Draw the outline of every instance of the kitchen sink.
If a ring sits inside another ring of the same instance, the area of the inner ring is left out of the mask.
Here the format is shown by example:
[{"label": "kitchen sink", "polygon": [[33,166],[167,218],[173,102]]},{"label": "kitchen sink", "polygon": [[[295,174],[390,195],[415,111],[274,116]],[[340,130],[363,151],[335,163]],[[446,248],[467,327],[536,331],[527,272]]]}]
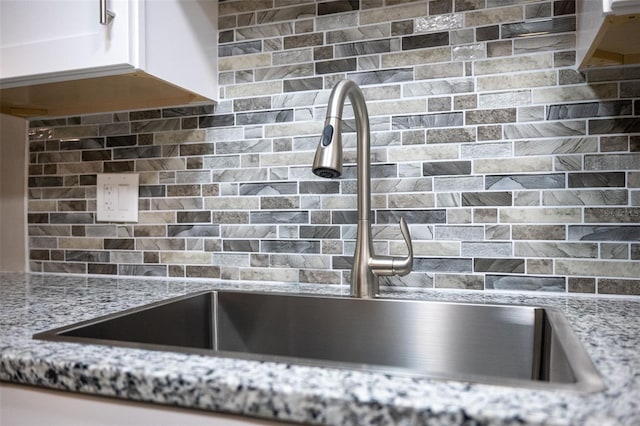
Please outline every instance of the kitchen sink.
[{"label": "kitchen sink", "polygon": [[593,392],[604,388],[599,375],[562,313],[554,308],[529,306],[455,303],[389,299],[368,299],[228,291],[208,291],[179,297],[37,334],[36,339],[110,345],[299,364],[372,371],[503,385]]}]

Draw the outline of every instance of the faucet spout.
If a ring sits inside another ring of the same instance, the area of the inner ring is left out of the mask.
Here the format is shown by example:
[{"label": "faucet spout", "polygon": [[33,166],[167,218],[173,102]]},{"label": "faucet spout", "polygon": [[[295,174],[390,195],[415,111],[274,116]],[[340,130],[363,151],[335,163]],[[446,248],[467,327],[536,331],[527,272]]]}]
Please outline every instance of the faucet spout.
[{"label": "faucet spout", "polygon": [[312,169],[316,175],[326,178],[335,178],[341,176],[343,157],[341,135],[341,128],[343,109],[348,96],[355,114],[357,145],[357,235],[351,279],[351,295],[355,297],[370,298],[377,296],[379,292],[378,276],[387,275],[405,275],[411,272],[413,264],[413,251],[409,229],[403,217],[400,221],[400,227],[408,249],[408,257],[400,259],[386,256],[379,256],[374,253],[370,222],[371,212],[370,152],[370,129],[368,113],[364,96],[358,85],[350,80],[343,80],[335,86],[329,98],[324,128],[315,156]]}]

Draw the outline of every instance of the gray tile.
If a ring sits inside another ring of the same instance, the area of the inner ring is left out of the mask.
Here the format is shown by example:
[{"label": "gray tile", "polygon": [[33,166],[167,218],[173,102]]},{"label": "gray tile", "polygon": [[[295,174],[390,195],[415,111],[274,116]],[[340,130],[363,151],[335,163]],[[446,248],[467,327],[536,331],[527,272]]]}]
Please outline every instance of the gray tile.
[{"label": "gray tile", "polygon": [[473,223],[494,223],[498,222],[498,209],[485,208],[481,209],[473,209]]},{"label": "gray tile", "polygon": [[471,257],[485,257],[489,256],[502,257],[513,257],[512,242],[475,242],[463,241],[461,244],[461,255]]},{"label": "gray tile", "polygon": [[317,270],[301,269],[300,272],[299,279],[301,283],[326,284],[341,284],[341,273],[337,271]]},{"label": "gray tile", "polygon": [[462,206],[511,206],[513,202],[511,192],[462,192]]},{"label": "gray tile", "polygon": [[576,16],[563,16],[550,19],[537,20],[530,22],[525,22],[509,24],[503,24],[501,27],[503,38],[510,38],[521,37],[543,33],[544,34],[561,33],[575,31],[576,27]]},{"label": "gray tile", "polygon": [[554,51],[574,49],[576,44],[576,35],[572,33],[565,34],[553,35],[546,36],[526,37],[518,38],[513,41],[514,50],[514,54],[519,54],[535,53],[543,51]]},{"label": "gray tile", "polygon": [[87,274],[112,275],[118,275],[118,266],[114,264],[104,264],[89,263],[87,266]]},{"label": "gray tile", "polygon": [[482,241],[484,238],[484,226],[454,226],[450,225],[448,226],[436,226],[434,236],[436,240],[468,241]]},{"label": "gray tile", "polygon": [[[563,225],[514,225],[512,229],[512,235],[514,240],[564,240],[566,235],[565,226]],[[568,238],[572,240],[576,238]]]},{"label": "gray tile", "polygon": [[591,259],[587,260],[566,258],[566,259],[556,259],[556,273],[560,275],[575,276],[607,277],[630,278],[636,278],[640,276],[640,264],[637,262],[621,262],[617,260],[595,260]]},{"label": "gray tile", "polygon": [[474,83],[473,79],[467,78],[459,78],[457,79],[451,79],[428,81],[422,81],[414,83],[409,83],[404,86],[405,96],[427,96],[453,94],[470,93],[474,91]]},{"label": "gray tile", "polygon": [[436,288],[453,289],[476,290],[484,290],[484,281],[482,276],[467,274],[436,274],[434,286]]},{"label": "gray tile", "polygon": [[[459,13],[455,14],[450,13],[452,10],[436,14],[433,10],[430,10],[432,16],[417,18],[414,21],[415,33],[431,33],[440,30],[457,29],[463,27],[463,14]],[[435,2],[430,5],[435,5]]]},{"label": "gray tile", "polygon": [[511,238],[511,233],[509,225],[485,225],[485,238],[488,240],[507,240]]},{"label": "gray tile", "polygon": [[588,170],[601,171],[599,170],[610,171],[637,170],[638,166],[640,163],[640,153],[626,154],[610,154],[599,155],[597,154],[585,155],[584,164],[584,169]]},{"label": "gray tile", "polygon": [[547,107],[547,120],[563,120],[579,118],[604,117],[627,115],[632,115],[632,105],[631,101],[608,101],[604,102],[596,102],[572,104],[567,104],[551,105]]},{"label": "gray tile", "polygon": [[467,125],[480,124],[510,123],[516,122],[516,108],[510,108],[508,109],[497,109],[483,110],[467,111],[465,114],[465,121]]},{"label": "gray tile", "polygon": [[116,239],[104,239],[103,243],[105,250],[135,250],[135,240],[131,238],[118,238]]},{"label": "gray tile", "polygon": [[556,242],[516,242],[514,245],[514,255],[521,257],[565,258],[598,258],[598,245],[594,243]]},{"label": "gray tile", "polygon": [[336,44],[346,42],[373,39],[382,39],[387,38],[391,35],[390,33],[389,26],[384,24],[378,24],[374,25],[371,25],[347,28],[343,28],[326,32],[326,44]]},{"label": "gray tile", "polygon": [[211,223],[211,211],[180,211],[176,212],[177,222],[180,223]]},{"label": "gray tile", "polygon": [[585,208],[584,215],[584,223],[640,223],[640,208],[632,207],[628,208],[622,207],[618,208],[613,207],[609,208]]},{"label": "gray tile", "polygon": [[300,194],[338,194],[340,191],[340,184],[335,181],[326,182],[312,181],[303,181],[299,183],[299,188]]},{"label": "gray tile", "polygon": [[110,260],[110,253],[107,251],[94,251],[86,250],[82,251],[78,250],[65,250],[65,260],[68,262],[89,262],[108,263]]},{"label": "gray tile", "polygon": [[289,78],[308,77],[313,76],[314,68],[312,64],[294,64],[290,65],[277,66],[266,68],[259,68],[254,71],[256,81],[280,80],[286,78],[291,79]]},{"label": "gray tile", "polygon": [[185,269],[185,277],[202,278],[221,278],[220,267],[216,266],[204,265],[187,265]]},{"label": "gray tile", "polygon": [[560,206],[581,205],[591,206],[608,205],[627,205],[628,201],[628,194],[627,190],[608,189],[610,190],[575,190],[571,191],[567,190],[557,191],[543,191],[542,205],[556,205]]},{"label": "gray tile", "polygon": [[584,188],[607,187],[625,187],[625,173],[621,172],[610,172],[608,173],[569,173],[568,178],[569,188]]},{"label": "gray tile", "polygon": [[471,161],[457,161],[455,162],[429,162],[423,163],[423,176],[446,175],[467,175],[471,174]]},{"label": "gray tile", "polygon": [[28,180],[28,184],[30,188],[39,187],[63,187],[64,183],[63,177],[30,177]]},{"label": "gray tile", "polygon": [[581,241],[640,241],[640,226],[630,225],[598,225],[594,226],[582,225],[572,225],[568,227],[568,240]]},{"label": "gray tile", "polygon": [[304,78],[288,79],[284,80],[283,85],[283,90],[286,94],[286,92],[294,92],[312,90],[321,90],[323,87],[323,82],[322,78],[314,77]]},{"label": "gray tile", "polygon": [[501,223],[564,223],[576,223],[580,222],[582,216],[582,212],[580,208],[570,207],[546,207],[536,208],[532,207],[528,208],[512,208],[506,207],[501,209],[499,219]]},{"label": "gray tile", "polygon": [[501,175],[487,176],[485,189],[490,190],[537,189],[565,188],[565,174],[557,174],[520,175]]},{"label": "gray tile", "polygon": [[566,292],[566,287],[565,277],[545,277],[525,276],[493,275],[487,275],[485,279],[485,289],[505,290],[528,291],[561,292]]},{"label": "gray tile", "polygon": [[161,157],[161,146],[144,146],[146,147],[125,148],[113,149],[113,160],[124,159],[131,159],[146,158]]},{"label": "gray tile", "polygon": [[584,153],[597,152],[597,139],[592,137],[576,138],[536,140],[514,141],[514,147],[515,155],[519,156],[524,155],[538,155]]},{"label": "gray tile", "polygon": [[[400,218],[404,218],[410,224],[422,224],[445,223],[445,210],[436,209],[434,210],[426,210],[422,211],[408,210],[380,210],[376,212],[377,223],[384,224],[395,223],[399,223]],[[354,221],[351,223],[355,223],[355,219]]]},{"label": "gray tile", "polygon": [[302,255],[294,254],[272,254],[270,257],[270,266],[272,267],[310,269],[328,269],[330,266],[330,262],[328,258],[323,256],[306,254]]},{"label": "gray tile", "polygon": [[265,210],[270,209],[296,209],[300,208],[300,198],[297,196],[263,196],[260,200],[260,208]]},{"label": "gray tile", "polygon": [[476,139],[476,131],[472,128],[427,128],[427,143],[431,144],[448,143],[453,143],[474,142]]},{"label": "gray tile", "polygon": [[239,195],[258,195],[262,196],[291,194],[295,194],[297,191],[297,185],[293,182],[272,182],[267,183],[248,183],[240,184],[239,189]]},{"label": "gray tile", "polygon": [[624,260],[629,259],[629,244],[623,243],[600,243],[600,259],[617,259]]},{"label": "gray tile", "polygon": [[582,160],[582,156],[572,155],[567,155],[565,156],[556,156],[554,160],[554,165],[557,171],[574,171],[583,169]]},{"label": "gray tile", "polygon": [[568,291],[571,293],[595,293],[596,285],[596,279],[590,278],[570,277],[568,281]]},{"label": "gray tile", "polygon": [[52,213],[49,215],[51,224],[90,224],[94,223],[94,213]]},{"label": "gray tile", "polygon": [[[237,40],[241,41],[279,37],[293,34],[294,30],[292,22],[283,22],[279,23],[274,23],[267,25],[263,25],[239,28],[235,30]],[[259,45],[260,41],[258,40],[258,45],[255,47],[257,52],[261,51]],[[219,56],[229,56],[227,55],[223,55],[219,54]]]},{"label": "gray tile", "polygon": [[478,208],[473,210],[473,223],[496,223],[498,220],[498,210],[494,208]]},{"label": "gray tile", "polygon": [[261,242],[261,251],[269,253],[311,253],[320,254],[320,243],[317,241],[304,241],[298,240],[294,241],[280,240],[266,240]]},{"label": "gray tile", "polygon": [[472,259],[454,258],[414,258],[414,271],[421,272],[431,272],[454,273],[472,273]]},{"label": "gray tile", "polygon": [[519,273],[521,274],[525,272],[525,263],[523,259],[486,258],[476,258],[474,261],[474,272],[487,272],[510,273]]},{"label": "gray tile", "polygon": [[64,273],[79,274],[83,274],[87,273],[87,263],[57,262],[47,262],[42,264],[42,272],[49,273]]},{"label": "gray tile", "polygon": [[253,238],[257,239],[262,238],[273,238],[277,236],[277,227],[274,225],[223,225],[221,228],[221,236],[224,238],[229,238],[248,239]]},{"label": "gray tile", "polygon": [[339,44],[334,47],[336,58],[366,55],[376,54],[390,52],[391,50],[391,41],[388,39],[382,39],[380,40],[364,41],[358,42]]},{"label": "gray tile", "polygon": [[465,144],[461,146],[461,157],[465,159],[488,158],[499,158],[510,157],[513,155],[512,150],[512,142],[498,142],[496,143],[481,143]]},{"label": "gray tile", "polygon": [[317,225],[315,226],[300,226],[300,238],[307,239],[338,239],[341,237],[340,226],[321,226]]},{"label": "gray tile", "polygon": [[309,224],[309,213],[306,211],[293,212],[287,211],[273,211],[269,212],[250,212],[250,223],[255,224],[273,224],[292,223]]},{"label": "gray tile", "polygon": [[118,266],[118,275],[129,276],[149,276],[164,277],[168,276],[167,267],[166,265],[139,265],[135,264],[131,265],[122,264]]},{"label": "gray tile", "polygon": [[628,280],[612,279],[598,278],[597,290],[598,294],[623,295],[629,295],[636,296],[640,295],[640,280]]},{"label": "gray tile", "polygon": [[219,225],[169,225],[167,230],[168,236],[173,237],[215,237],[219,236]]},{"label": "gray tile", "polygon": [[71,236],[71,230],[69,226],[65,225],[28,225],[28,232],[29,236]]},{"label": "gray tile", "polygon": [[620,118],[618,119],[597,119],[589,120],[588,126],[589,134],[595,135],[598,134],[625,133],[636,133],[640,132],[640,118]]},{"label": "gray tile", "polygon": [[404,82],[413,80],[413,73],[411,69],[405,68],[396,68],[398,69],[390,70],[370,71],[349,73],[347,77],[362,86],[377,84]]},{"label": "gray tile", "polygon": [[259,39],[255,41],[245,41],[234,43],[225,44],[221,44],[218,48],[218,56],[222,57],[251,54],[254,53],[258,53],[262,51],[262,43]]},{"label": "gray tile", "polygon": [[[537,138],[547,137],[570,136],[580,136],[586,134],[586,123],[583,121],[563,121],[561,122],[553,122],[530,124],[509,124],[504,126],[504,134],[505,138],[512,139]],[[589,129],[589,134],[594,134],[593,130]]]},{"label": "gray tile", "polygon": [[253,240],[223,240],[223,251],[228,252],[260,252],[260,241],[251,239]]},{"label": "gray tile", "polygon": [[353,58],[346,59],[341,59],[325,61],[317,62],[315,64],[315,73],[320,75],[323,74],[329,74],[341,72],[355,71],[357,68],[357,61]]},{"label": "gray tile", "polygon": [[[242,153],[265,152],[272,152],[272,141],[265,139],[250,139],[246,140],[218,142],[215,145],[217,154],[237,154]],[[214,162],[212,158],[210,162]],[[212,166],[215,164],[209,164]]]},{"label": "gray tile", "polygon": [[445,46],[449,44],[449,32],[445,31],[446,32],[437,32],[425,34],[402,37],[402,50],[408,50],[430,48],[440,46]]}]

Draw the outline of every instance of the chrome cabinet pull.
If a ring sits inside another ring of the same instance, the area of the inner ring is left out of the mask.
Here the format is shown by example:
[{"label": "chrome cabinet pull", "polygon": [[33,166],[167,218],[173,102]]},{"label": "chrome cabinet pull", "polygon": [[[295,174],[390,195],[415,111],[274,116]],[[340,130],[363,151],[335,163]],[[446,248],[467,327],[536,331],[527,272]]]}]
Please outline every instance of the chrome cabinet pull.
[{"label": "chrome cabinet pull", "polygon": [[110,24],[114,18],[115,17],[115,13],[107,9],[107,0],[99,0],[100,4],[100,24],[105,26]]}]

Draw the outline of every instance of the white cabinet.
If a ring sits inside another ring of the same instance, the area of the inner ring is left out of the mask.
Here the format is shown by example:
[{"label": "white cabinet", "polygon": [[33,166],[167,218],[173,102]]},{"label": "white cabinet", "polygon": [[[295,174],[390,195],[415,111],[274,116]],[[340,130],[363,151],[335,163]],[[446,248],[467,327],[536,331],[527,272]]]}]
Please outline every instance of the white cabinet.
[{"label": "white cabinet", "polygon": [[[119,109],[155,107],[215,100],[217,96],[217,0],[0,0],[0,96],[3,113],[26,116],[78,114]],[[100,22],[101,2],[116,16],[107,24]]]},{"label": "white cabinet", "polygon": [[219,413],[195,410],[99,397],[0,382],[0,426],[86,426],[108,426],[119,425],[123,426],[146,425],[171,426],[175,425],[186,426],[276,426],[285,424],[279,422]]},{"label": "white cabinet", "polygon": [[27,122],[23,119],[0,114],[0,271],[9,272],[27,272],[28,247],[26,243],[27,239],[27,171],[26,171],[29,158],[27,147]]},{"label": "white cabinet", "polygon": [[580,0],[576,2],[577,10],[577,64],[581,70],[591,67],[616,66],[640,63],[640,0]]},{"label": "white cabinet", "polygon": [[100,25],[99,1],[79,0],[54,1],[48,0],[0,0],[0,55],[2,59],[0,66],[0,75],[5,85],[15,83],[51,81],[54,73],[59,78],[72,71],[88,74],[99,69],[118,69],[129,70],[140,67],[138,54],[134,50],[139,32],[139,9],[141,5],[138,1],[114,0],[107,2],[109,10],[115,13],[116,18],[108,25]]}]

